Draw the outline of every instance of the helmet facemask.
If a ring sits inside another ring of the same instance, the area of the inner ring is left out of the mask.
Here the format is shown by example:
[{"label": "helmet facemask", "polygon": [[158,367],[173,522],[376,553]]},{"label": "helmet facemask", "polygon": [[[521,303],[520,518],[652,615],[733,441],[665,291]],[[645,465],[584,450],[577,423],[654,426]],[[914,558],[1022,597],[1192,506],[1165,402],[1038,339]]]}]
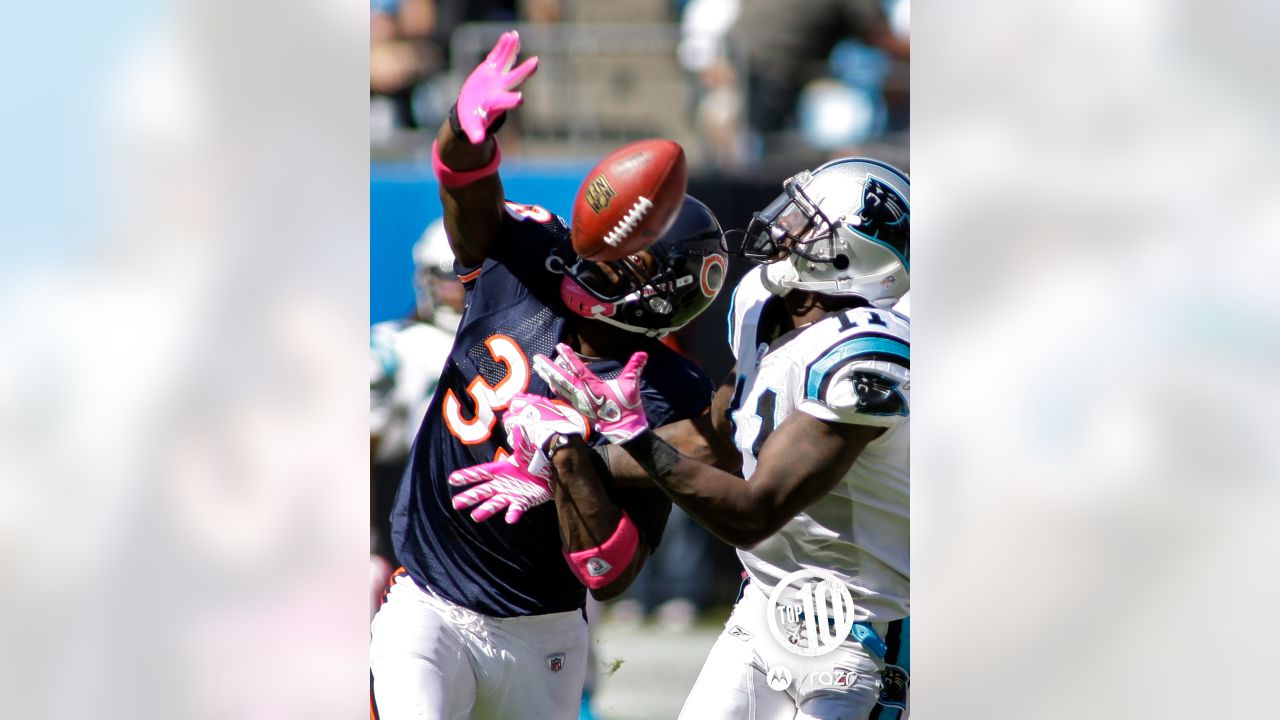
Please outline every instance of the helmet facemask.
[{"label": "helmet facemask", "polygon": [[726,246],[727,251],[757,262],[774,262],[794,254],[814,262],[831,262],[834,257],[835,224],[804,190],[815,179],[811,171],[804,171],[786,180],[783,185],[784,191],[762,211],[754,214],[746,231],[740,248]]},{"label": "helmet facemask", "polygon": [[662,283],[664,273],[659,270],[653,278],[649,277],[660,265],[652,252],[646,250],[616,261],[593,261],[581,259],[566,268],[565,273],[597,300],[609,303],[619,303],[642,296],[644,288]]},{"label": "helmet facemask", "polygon": [[615,261],[593,261],[581,259],[566,268],[561,291],[562,299],[577,314],[607,322],[631,331],[652,335],[665,334],[665,330],[642,327],[623,322],[620,317],[626,308],[642,303],[648,309],[646,315],[660,317],[674,314],[675,308],[667,298],[673,295],[678,285],[674,266],[680,261],[672,262],[655,247]]}]

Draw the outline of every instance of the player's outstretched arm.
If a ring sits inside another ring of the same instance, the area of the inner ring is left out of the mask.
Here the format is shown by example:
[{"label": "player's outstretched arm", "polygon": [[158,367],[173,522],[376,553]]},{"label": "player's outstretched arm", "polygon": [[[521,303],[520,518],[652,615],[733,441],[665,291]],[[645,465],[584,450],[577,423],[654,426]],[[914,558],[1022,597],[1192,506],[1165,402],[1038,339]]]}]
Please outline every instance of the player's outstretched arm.
[{"label": "player's outstretched arm", "polygon": [[465,266],[479,265],[487,257],[489,248],[501,229],[504,197],[498,172],[501,156],[494,134],[501,125],[506,112],[522,104],[522,95],[517,89],[537,68],[537,58],[533,57],[513,69],[520,45],[518,34],[512,31],[504,34],[482,63],[474,69],[465,82],[450,117],[439,129],[433,148],[433,167],[440,186],[445,228],[455,257]]},{"label": "player's outstretched arm", "polygon": [[[656,434],[678,451],[681,455],[736,475],[740,473],[742,458],[732,439],[732,430],[728,415],[730,402],[735,391],[736,368],[716,392],[709,412],[701,416],[669,424],[655,429]],[[654,483],[648,472],[617,445],[607,445],[598,449],[604,456],[615,486],[624,487],[652,487]]]},{"label": "player's outstretched arm", "polygon": [[[647,353],[636,353],[616,380],[604,381],[594,375],[567,345],[559,344],[555,360],[536,354],[533,364],[535,370],[558,396],[591,421],[607,437],[616,442],[629,438],[647,424],[639,396],[638,378],[647,360]],[[665,425],[656,432],[683,454],[730,472],[739,472],[742,458],[733,445],[728,410],[735,387],[736,368],[728,376],[713,398],[711,412],[702,416]],[[650,487],[652,481],[647,471],[614,446],[609,446],[602,451],[614,485],[625,487]]]},{"label": "player's outstretched arm", "polygon": [[[651,518],[632,517],[610,497],[592,463],[592,453],[580,435],[566,435],[551,439],[553,444],[564,443],[552,453],[553,475],[552,487],[566,559],[574,571],[588,586],[593,597],[601,601],[613,599],[623,593],[636,578],[653,546],[643,529]],[[642,508],[631,508],[631,514],[639,514]],[[665,511],[660,521],[665,524]]]},{"label": "player's outstretched arm", "polygon": [[[542,356],[535,356],[534,368],[560,396],[589,418],[595,428],[613,443],[618,444],[672,499],[712,533],[736,547],[748,549],[771,535],[812,502],[826,494],[840,481],[867,443],[882,434],[886,428],[838,420],[843,415],[828,408],[837,420],[827,421],[804,412],[790,415],[766,441],[759,454],[756,469],[748,483],[727,472],[685,456],[649,428],[640,400],[638,377],[648,356],[637,352],[614,380],[604,381],[592,374],[576,357],[562,352],[554,364]],[[841,407],[860,398],[842,398]],[[727,411],[727,403],[717,403],[720,413]]]},{"label": "player's outstretched arm", "polygon": [[832,490],[867,444],[885,430],[879,427],[823,421],[805,413],[796,413],[787,418],[766,441],[760,453],[757,467],[749,482],[682,455],[652,432],[643,433],[622,448],[654,477],[655,481],[675,502],[717,537],[736,547],[747,550],[775,533],[806,507]]}]

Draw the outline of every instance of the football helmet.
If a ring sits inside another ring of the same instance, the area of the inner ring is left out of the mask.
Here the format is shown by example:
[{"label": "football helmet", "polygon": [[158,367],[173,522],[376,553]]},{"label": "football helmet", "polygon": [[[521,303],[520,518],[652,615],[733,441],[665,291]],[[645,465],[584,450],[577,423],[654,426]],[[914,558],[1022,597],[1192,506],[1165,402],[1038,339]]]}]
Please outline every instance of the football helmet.
[{"label": "football helmet", "polygon": [[760,262],[771,263],[766,271],[766,283],[776,295],[799,289],[831,295],[856,295],[879,307],[889,307],[909,289],[910,196],[908,176],[888,164],[864,158],[842,158],[796,175],[783,182],[784,192],[762,211],[754,214],[746,232],[726,239],[726,251]]},{"label": "football helmet", "polygon": [[561,286],[561,297],[567,307],[575,314],[649,336],[660,337],[686,325],[710,305],[723,285],[727,270],[727,256],[722,249],[723,232],[714,214],[700,201],[686,194],[678,215],[668,230],[651,246],[622,260],[599,262],[578,258],[566,267]]},{"label": "football helmet", "polygon": [[454,269],[455,258],[449,243],[442,219],[437,219],[428,226],[412,249],[414,268],[413,284],[418,317],[438,325],[447,330],[456,330],[460,320],[460,313],[441,297],[444,293],[444,287],[459,284]]}]

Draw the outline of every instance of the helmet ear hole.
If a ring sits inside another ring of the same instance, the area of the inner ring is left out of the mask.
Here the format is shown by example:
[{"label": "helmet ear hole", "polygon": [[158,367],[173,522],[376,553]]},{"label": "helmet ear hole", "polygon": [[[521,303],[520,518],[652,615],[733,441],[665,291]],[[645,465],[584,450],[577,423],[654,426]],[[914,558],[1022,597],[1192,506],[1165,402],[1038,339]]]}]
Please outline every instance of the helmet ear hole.
[{"label": "helmet ear hole", "polygon": [[832,264],[835,269],[843,271],[850,266],[850,261],[847,255],[843,254],[839,254],[833,259]]}]

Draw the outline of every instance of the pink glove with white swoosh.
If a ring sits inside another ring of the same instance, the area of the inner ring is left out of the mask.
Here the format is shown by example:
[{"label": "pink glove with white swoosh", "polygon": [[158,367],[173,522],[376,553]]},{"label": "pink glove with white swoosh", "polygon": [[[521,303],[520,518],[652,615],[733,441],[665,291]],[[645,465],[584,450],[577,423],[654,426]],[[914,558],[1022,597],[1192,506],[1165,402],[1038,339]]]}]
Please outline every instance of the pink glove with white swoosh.
[{"label": "pink glove with white swoosh", "polygon": [[473,487],[453,497],[452,503],[455,510],[464,510],[479,504],[469,514],[475,522],[482,522],[505,509],[505,520],[509,525],[517,522],[525,511],[533,507],[550,501],[552,497],[548,481],[513,463],[511,457],[455,471],[449,477],[449,484],[456,486],[478,483]]},{"label": "pink glove with white swoosh", "polygon": [[473,520],[482,522],[505,509],[505,521],[510,524],[516,523],[525,511],[552,499],[550,488],[551,465],[541,448],[552,434],[584,434],[587,430],[584,419],[572,409],[536,395],[519,392],[513,399],[502,419],[514,454],[507,458],[462,469],[450,474],[448,481],[451,486],[475,485],[452,498],[454,509],[463,510],[478,505],[470,513]]},{"label": "pink glove with white swoosh", "polygon": [[512,71],[513,65],[520,48],[518,32],[510,31],[503,34],[483,62],[473,70],[461,88],[457,102],[457,112],[459,123],[471,143],[478,144],[484,141],[488,129],[501,114],[522,104],[522,94],[514,90],[536,71],[538,58],[533,56]]},{"label": "pink glove with white swoosh", "polygon": [[549,384],[553,391],[591,421],[596,430],[614,444],[625,443],[649,428],[641,398],[639,378],[647,361],[647,353],[642,351],[634,353],[616,379],[607,381],[601,379],[591,372],[571,348],[563,344],[558,344],[555,362],[543,355],[536,355],[533,362],[534,370]]}]

